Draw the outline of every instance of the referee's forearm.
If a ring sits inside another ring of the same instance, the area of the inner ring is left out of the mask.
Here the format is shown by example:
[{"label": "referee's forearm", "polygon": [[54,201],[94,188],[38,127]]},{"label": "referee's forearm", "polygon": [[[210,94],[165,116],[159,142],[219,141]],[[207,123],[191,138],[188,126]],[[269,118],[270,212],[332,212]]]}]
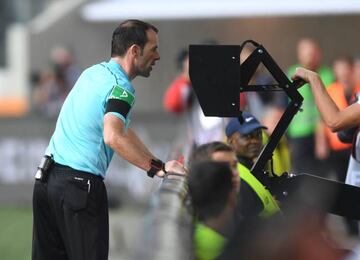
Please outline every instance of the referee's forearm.
[{"label": "referee's forearm", "polygon": [[137,135],[130,127],[128,130],[128,135],[131,140],[132,143],[137,146],[138,149],[140,149],[146,154],[150,157],[156,158],[155,157],[149,150],[146,146]]},{"label": "referee's forearm", "polygon": [[138,167],[146,171],[150,170],[150,163],[151,159],[156,159],[148,150],[145,146],[136,135],[130,128],[126,130],[124,122],[115,116],[110,114],[106,114],[104,118],[104,126],[103,135],[105,144],[112,148],[117,154],[126,160]]},{"label": "referee's forearm", "polygon": [[130,138],[126,137],[123,136],[118,138],[112,142],[108,144],[117,154],[127,161],[136,166],[144,170],[144,171],[148,171],[150,168],[150,163],[151,159],[155,159],[155,157],[150,154],[146,152],[135,142]]}]

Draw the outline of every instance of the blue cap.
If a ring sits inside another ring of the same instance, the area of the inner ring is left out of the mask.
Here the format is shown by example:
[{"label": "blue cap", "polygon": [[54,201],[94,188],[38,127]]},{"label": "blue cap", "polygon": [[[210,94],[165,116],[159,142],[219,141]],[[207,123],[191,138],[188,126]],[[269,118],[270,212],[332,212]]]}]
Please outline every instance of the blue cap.
[{"label": "blue cap", "polygon": [[241,134],[248,134],[255,130],[260,128],[264,129],[268,128],[262,125],[261,125],[259,121],[251,114],[247,112],[243,112],[242,114],[243,120],[244,118],[242,125],[240,122],[238,118],[232,118],[227,125],[226,128],[225,132],[227,137],[229,137],[235,133],[235,132],[239,132]]}]

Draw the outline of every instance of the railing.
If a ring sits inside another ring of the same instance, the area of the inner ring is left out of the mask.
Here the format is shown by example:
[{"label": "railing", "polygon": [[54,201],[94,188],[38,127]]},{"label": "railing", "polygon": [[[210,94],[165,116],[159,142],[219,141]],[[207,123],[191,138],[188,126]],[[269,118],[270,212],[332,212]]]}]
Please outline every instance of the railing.
[{"label": "railing", "polygon": [[185,177],[173,175],[170,173],[163,181],[158,191],[152,197],[149,211],[145,219],[142,235],[135,252],[134,259],[138,260],[143,259],[149,260],[154,259],[159,260],[164,259],[181,260],[193,259],[192,240],[192,210],[189,202],[188,195],[187,181]]}]

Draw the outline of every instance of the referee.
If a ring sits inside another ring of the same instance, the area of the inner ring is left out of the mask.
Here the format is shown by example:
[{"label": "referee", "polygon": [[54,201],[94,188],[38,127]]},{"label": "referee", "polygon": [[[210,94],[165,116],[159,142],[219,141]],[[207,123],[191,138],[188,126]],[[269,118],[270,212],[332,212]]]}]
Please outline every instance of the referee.
[{"label": "referee", "polygon": [[176,161],[171,161],[164,163],[153,155],[146,147],[129,125],[131,117],[131,113],[135,100],[135,91],[131,82],[136,76],[148,77],[156,61],[160,59],[158,48],[157,28],[150,24],[136,20],[127,20],[120,24],[113,33],[111,48],[111,57],[109,61],[94,65],[83,72],[65,101],[58,118],[55,130],[36,174],[33,196],[33,235],[32,260],[56,260],[60,259],[83,260],[104,260],[108,258],[109,231],[107,195],[103,181],[114,152],[129,162],[147,172],[150,177],[156,176],[163,177],[167,170],[185,173],[183,165]]}]

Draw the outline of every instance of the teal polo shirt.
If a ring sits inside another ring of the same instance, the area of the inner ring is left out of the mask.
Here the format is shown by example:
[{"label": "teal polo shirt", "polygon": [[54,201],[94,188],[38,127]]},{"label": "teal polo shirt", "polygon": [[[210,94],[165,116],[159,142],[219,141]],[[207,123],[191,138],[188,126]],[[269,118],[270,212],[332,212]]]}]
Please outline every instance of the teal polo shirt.
[{"label": "teal polo shirt", "polygon": [[129,111],[125,117],[121,113],[115,112],[107,112],[113,114],[123,121],[127,129],[130,123],[131,109],[135,101],[135,91],[128,77],[120,65],[113,60],[107,62],[103,62],[95,65],[85,70],[81,75],[64,102],[57,121],[55,130],[52,136],[48,147],[46,151],[47,155],[53,154],[55,162],[79,170],[91,173],[105,178],[107,169],[113,156],[114,151],[104,143],[103,128],[103,123],[104,117],[108,103],[114,100],[121,100],[126,102]]}]

